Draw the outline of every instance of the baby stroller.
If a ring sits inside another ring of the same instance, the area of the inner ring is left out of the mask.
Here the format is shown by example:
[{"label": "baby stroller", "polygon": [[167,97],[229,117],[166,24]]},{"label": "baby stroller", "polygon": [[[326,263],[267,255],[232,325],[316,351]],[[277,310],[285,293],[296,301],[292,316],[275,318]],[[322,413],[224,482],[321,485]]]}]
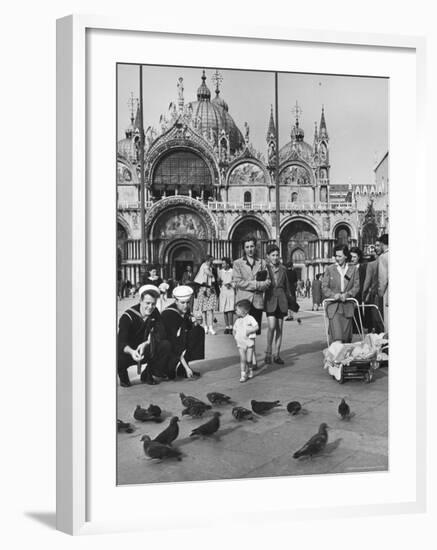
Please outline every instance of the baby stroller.
[{"label": "baby stroller", "polygon": [[[368,383],[373,380],[374,372],[380,366],[378,358],[378,349],[375,343],[375,339],[369,334],[365,336],[364,332],[361,307],[356,299],[350,298],[346,302],[353,302],[356,309],[357,314],[353,320],[357,325],[360,341],[348,344],[342,344],[338,342],[331,343],[329,333],[329,320],[327,314],[327,305],[336,300],[330,299],[323,300],[324,321],[327,344],[328,348],[324,352],[325,361],[324,366],[332,377],[342,384],[349,379],[361,379]],[[369,307],[378,307],[373,305]]]}]

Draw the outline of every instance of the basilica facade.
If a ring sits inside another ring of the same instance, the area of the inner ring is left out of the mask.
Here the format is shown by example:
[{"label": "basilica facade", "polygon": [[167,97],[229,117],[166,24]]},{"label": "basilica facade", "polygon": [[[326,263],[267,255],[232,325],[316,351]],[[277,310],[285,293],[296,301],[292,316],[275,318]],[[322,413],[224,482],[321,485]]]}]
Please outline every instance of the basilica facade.
[{"label": "basilica facade", "polygon": [[[278,148],[273,110],[267,106],[265,151],[256,151],[251,143],[249,123],[239,130],[231,115],[230,108],[221,95],[217,80],[213,98],[203,70],[195,99],[188,102],[184,98],[182,77],[177,82],[177,98],[161,117],[158,128],[148,127],[145,131],[145,208],[146,264],[159,266],[162,276],[179,280],[188,264],[195,271],[208,253],[218,260],[223,257],[236,258],[242,255],[242,239],[250,234],[256,236],[260,255],[264,255],[266,246],[279,240],[283,262],[292,260],[302,279],[312,279],[332,261],[332,251],[336,243],[368,247],[388,226],[387,208],[388,186],[388,152],[376,167],[374,180],[363,186],[337,185],[330,178],[331,165],[328,128],[323,107],[312,137],[312,144],[307,142],[297,114],[290,124],[290,140]],[[138,110],[117,147],[117,222],[118,278],[136,283],[141,278],[140,175],[139,153],[141,125]],[[276,185],[279,185],[279,212],[276,203]]]}]

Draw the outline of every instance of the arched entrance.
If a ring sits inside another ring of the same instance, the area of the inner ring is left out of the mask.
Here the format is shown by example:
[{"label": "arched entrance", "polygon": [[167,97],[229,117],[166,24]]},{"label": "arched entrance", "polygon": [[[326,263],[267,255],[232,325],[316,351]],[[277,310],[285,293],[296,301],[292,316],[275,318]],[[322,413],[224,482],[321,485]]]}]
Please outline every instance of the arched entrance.
[{"label": "arched entrance", "polygon": [[205,252],[201,244],[197,241],[189,239],[178,239],[173,241],[169,244],[164,252],[163,263],[164,271],[164,275],[171,278],[176,281],[181,281],[184,272],[188,266],[191,266],[193,273],[197,273],[198,269],[204,258]]},{"label": "arched entrance", "polygon": [[350,246],[351,242],[351,234],[350,229],[347,225],[343,224],[339,224],[335,229],[335,244],[338,245],[343,245]]},{"label": "arched entrance", "polygon": [[121,223],[117,222],[117,281],[121,281],[121,280],[126,278],[123,272],[123,266],[125,261],[127,257],[127,253],[126,248],[127,247],[128,235],[126,230]]},{"label": "arched entrance", "polygon": [[290,221],[282,230],[280,236],[282,257],[284,262],[292,261],[300,279],[303,280],[314,278],[314,271],[313,267],[308,265],[314,263],[320,254],[320,249],[319,238],[315,229],[310,223],[302,220]]},{"label": "arched entrance", "polygon": [[261,223],[255,219],[252,218],[246,219],[237,224],[234,228],[231,236],[232,246],[232,258],[237,259],[243,255],[243,247],[242,243],[245,238],[250,237],[254,237],[257,242],[257,252],[260,257],[264,257],[266,247],[270,240],[268,236],[267,232]]}]

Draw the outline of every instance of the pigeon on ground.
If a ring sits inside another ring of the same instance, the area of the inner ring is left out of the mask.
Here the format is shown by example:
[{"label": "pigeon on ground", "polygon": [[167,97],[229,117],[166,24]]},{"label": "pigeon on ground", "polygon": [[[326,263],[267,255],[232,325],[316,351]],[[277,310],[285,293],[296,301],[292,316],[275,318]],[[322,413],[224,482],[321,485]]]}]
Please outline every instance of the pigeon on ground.
[{"label": "pigeon on ground", "polygon": [[287,404],[287,410],[290,414],[294,416],[300,413],[302,409],[301,403],[300,403],[297,401],[293,401]]},{"label": "pigeon on ground", "polygon": [[179,433],[179,429],[178,425],[179,419],[177,416],[171,417],[171,419],[169,424],[166,429],[161,432],[158,436],[154,438],[154,441],[158,442],[165,445],[171,445],[174,440],[178,437]]},{"label": "pigeon on ground", "polygon": [[190,435],[191,438],[196,435],[205,436],[209,436],[214,434],[218,430],[220,426],[220,422],[219,418],[222,414],[219,412],[214,412],[214,416],[207,422],[194,429]]},{"label": "pigeon on ground", "polygon": [[206,411],[207,410],[212,408],[211,406],[206,404],[202,402],[197,402],[185,408],[182,412],[182,416],[188,415],[194,418],[195,417],[201,417]]},{"label": "pigeon on ground", "polygon": [[133,414],[133,415],[135,419],[143,422],[148,421],[162,422],[164,418],[155,416],[149,413],[146,409],[140,407],[142,406],[138,405],[137,406]]},{"label": "pigeon on ground", "polygon": [[230,397],[224,394],[217,392],[211,392],[207,394],[207,396],[208,400],[214,405],[229,404],[232,402]]},{"label": "pigeon on ground", "polygon": [[[183,393],[179,393],[182,404],[185,408],[187,408],[193,404],[196,403],[201,403],[206,405],[204,402],[199,399],[192,396],[187,396]],[[209,405],[207,407],[211,408]]]},{"label": "pigeon on ground", "polygon": [[162,460],[168,458],[175,458],[179,461],[183,460],[181,459],[182,454],[181,451],[177,449],[152,440],[148,435],[143,435],[141,438],[143,445],[145,455],[152,459],[157,459]]},{"label": "pigeon on ground", "polygon": [[325,423],[321,423],[319,427],[318,433],[311,437],[305,445],[300,449],[293,454],[293,458],[297,459],[304,456],[312,456],[321,452],[325,448],[328,438],[328,431],[327,433],[328,425]]},{"label": "pigeon on ground", "polygon": [[237,406],[232,409],[232,414],[236,420],[240,421],[243,420],[249,420],[256,421],[255,417],[253,415],[252,411],[249,410],[243,407]]},{"label": "pigeon on ground", "polygon": [[148,414],[149,413],[153,416],[157,417],[161,416],[162,412],[162,411],[160,407],[156,405],[150,404],[147,410]]},{"label": "pigeon on ground", "polygon": [[279,400],[272,402],[267,402],[261,401],[251,400],[251,405],[252,409],[255,413],[260,415],[264,414],[274,408],[280,406],[280,402]]},{"label": "pigeon on ground", "polygon": [[134,429],[130,423],[124,422],[118,419],[117,420],[117,431],[120,432],[130,433],[134,432]]},{"label": "pigeon on ground", "polygon": [[350,418],[351,413],[349,405],[346,402],[344,397],[338,407],[338,413],[340,416],[342,420]]}]

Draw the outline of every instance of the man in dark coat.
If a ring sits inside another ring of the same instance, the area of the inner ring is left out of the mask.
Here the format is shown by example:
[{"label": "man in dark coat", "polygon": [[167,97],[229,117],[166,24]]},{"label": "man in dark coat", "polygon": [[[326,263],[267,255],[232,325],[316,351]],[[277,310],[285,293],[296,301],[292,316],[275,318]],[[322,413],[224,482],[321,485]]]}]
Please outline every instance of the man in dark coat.
[{"label": "man in dark coat", "polygon": [[173,292],[175,302],[162,312],[161,318],[164,329],[171,346],[171,363],[174,367],[170,376],[173,377],[178,375],[190,378],[194,376],[201,376],[198,372],[193,371],[189,365],[189,361],[204,359],[205,355],[204,349],[205,343],[205,331],[196,318],[192,317],[189,305],[194,290],[190,287],[182,285],[175,288]]},{"label": "man in dark coat", "polygon": [[[298,276],[296,271],[293,266],[293,262],[290,260],[287,265],[286,273],[289,285],[290,293],[289,314],[285,320],[288,321],[292,321],[294,318],[290,312],[292,312],[296,315],[300,308],[297,302],[296,293],[298,280]],[[301,319],[297,318],[298,323],[301,323]]]},{"label": "man in dark coat", "polygon": [[152,376],[165,377],[169,376],[169,363],[171,355],[171,345],[166,339],[166,335],[161,322],[159,312],[156,308],[156,303],[159,293],[152,285],[146,285],[139,289],[140,302],[126,310],[120,318],[118,336],[118,354],[117,369],[121,387],[130,387],[131,383],[127,371],[130,366],[136,365],[140,369],[142,365],[146,365],[141,374],[141,381],[151,385],[157,383]]}]

